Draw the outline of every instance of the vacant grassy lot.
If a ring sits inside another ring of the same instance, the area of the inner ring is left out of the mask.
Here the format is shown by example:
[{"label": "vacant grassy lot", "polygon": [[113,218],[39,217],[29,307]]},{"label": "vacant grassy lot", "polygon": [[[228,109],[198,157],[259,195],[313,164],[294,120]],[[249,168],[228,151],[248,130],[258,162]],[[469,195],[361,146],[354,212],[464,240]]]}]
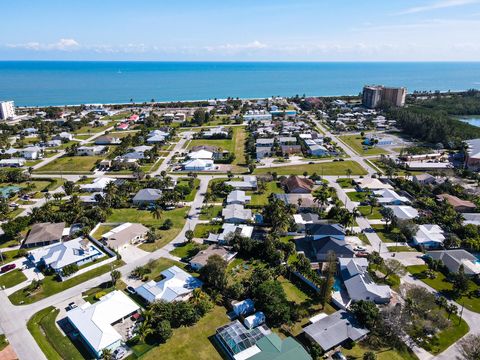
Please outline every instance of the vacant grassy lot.
[{"label": "vacant grassy lot", "polygon": [[[106,222],[132,222],[141,223],[146,226],[153,228],[157,236],[157,241],[154,243],[146,243],[139,246],[146,251],[153,251],[164,246],[176,237],[183,227],[185,223],[185,218],[190,208],[188,207],[184,207],[162,212],[161,219],[156,219],[150,211],[146,210],[140,210],[135,208],[113,209],[111,215],[108,217]],[[164,223],[166,219],[170,219],[173,223],[173,225],[170,229],[166,230],[161,229],[162,224]]]},{"label": "vacant grassy lot", "polygon": [[208,205],[210,206],[203,207],[199,216],[200,221],[201,220],[210,220],[217,217],[221,216],[223,206],[219,205]]},{"label": "vacant grassy lot", "polygon": [[[427,265],[417,265],[413,266],[408,266],[407,270],[417,278],[436,290],[447,297],[452,298],[453,296],[453,284],[449,282],[443,273],[436,271],[434,279],[430,279],[425,275],[425,271],[428,269]],[[455,299],[457,303],[462,304],[469,310],[480,313],[480,298],[473,296],[476,291],[480,290],[480,286],[473,281],[469,281],[469,293],[457,299]]]},{"label": "vacant grassy lot", "polygon": [[101,160],[104,158],[100,156],[75,156],[71,157],[65,156],[54,160],[34,172],[41,173],[81,173],[92,172],[95,166],[96,162]]},{"label": "vacant grassy lot", "polygon": [[205,249],[209,246],[208,245],[202,244],[200,244],[193,242],[188,243],[186,242],[177,247],[169,253],[173,255],[178,257],[182,259],[186,259],[190,258],[194,256],[200,251]]},{"label": "vacant grassy lot", "polygon": [[390,246],[388,248],[390,252],[415,252],[417,251],[413,248],[409,246]]},{"label": "vacant grassy lot", "polygon": [[369,192],[347,192],[346,194],[351,201],[358,202],[365,202],[368,198],[370,194]]},{"label": "vacant grassy lot", "polygon": [[337,183],[343,188],[354,188],[353,179],[347,178],[339,178],[338,180],[337,178]]},{"label": "vacant grassy lot", "polygon": [[383,217],[380,213],[380,207],[373,207],[373,209],[368,205],[361,205],[363,206],[358,206],[357,209],[360,213],[363,216],[368,218],[369,219],[374,220],[378,220],[383,218]]},{"label": "vacant grassy lot", "polygon": [[38,312],[31,317],[27,323],[27,327],[30,332],[45,355],[50,360],[60,360],[64,359],[83,360],[84,358],[71,341],[59,331],[56,325],[56,318],[60,310],[54,308],[53,305]]},{"label": "vacant grassy lot", "polygon": [[356,344],[350,349],[342,348],[342,353],[350,359],[355,359],[362,360],[365,352],[372,351],[375,353],[377,360],[417,360],[418,358],[411,352],[407,349],[402,351],[390,348],[380,349],[373,349],[369,348],[365,343],[360,342]]},{"label": "vacant grassy lot", "polygon": [[[200,179],[196,178],[195,178],[193,182],[193,186],[190,193],[187,196],[186,194],[185,200],[186,202],[190,202],[194,200],[195,197],[198,190],[198,188],[200,184]],[[184,185],[189,186],[189,179],[185,178],[181,178],[177,180],[177,185]]]},{"label": "vacant grassy lot", "polygon": [[221,225],[204,224],[200,223],[201,224],[197,224],[194,230],[194,237],[197,238],[207,238],[210,232],[215,233],[219,233],[217,232],[221,229]]},{"label": "vacant grassy lot", "polygon": [[378,147],[367,147],[362,144],[363,138],[359,135],[346,135],[342,136],[339,136],[340,140],[341,140],[349,146],[355,151],[361,155],[377,155],[384,154],[388,153],[385,150]]},{"label": "vacant grassy lot", "polygon": [[392,243],[396,242],[396,237],[400,232],[398,228],[394,228],[390,231],[386,231],[385,225],[381,224],[375,224],[370,226],[372,227],[383,242],[387,242]]},{"label": "vacant grassy lot", "polygon": [[2,287],[9,288],[19,284],[27,280],[27,278],[23,273],[22,271],[17,269],[0,276],[0,287]]},{"label": "vacant grassy lot", "polygon": [[114,268],[123,265],[123,261],[116,261],[112,263],[104,265],[79,275],[62,282],[56,280],[55,276],[51,275],[47,276],[42,280],[42,284],[39,289],[38,289],[32,293],[25,291],[25,289],[21,289],[8,296],[13,305],[30,304],[60,292],[111,271]]},{"label": "vacant grassy lot", "polygon": [[290,166],[286,165],[281,167],[263,168],[259,168],[255,169],[254,174],[263,174],[276,172],[279,175],[302,175],[305,171],[309,174],[317,173],[319,175],[338,175],[336,176],[346,175],[347,168],[351,170],[353,175],[365,175],[367,172],[357,162],[350,160],[340,162],[330,162],[314,164],[294,165]]},{"label": "vacant grassy lot", "polygon": [[267,189],[261,193],[257,191],[258,192],[247,192],[247,195],[251,196],[251,199],[250,204],[253,205],[264,205],[268,204],[268,197],[273,193],[284,193],[283,189],[278,182],[274,181],[273,181],[265,183]]}]

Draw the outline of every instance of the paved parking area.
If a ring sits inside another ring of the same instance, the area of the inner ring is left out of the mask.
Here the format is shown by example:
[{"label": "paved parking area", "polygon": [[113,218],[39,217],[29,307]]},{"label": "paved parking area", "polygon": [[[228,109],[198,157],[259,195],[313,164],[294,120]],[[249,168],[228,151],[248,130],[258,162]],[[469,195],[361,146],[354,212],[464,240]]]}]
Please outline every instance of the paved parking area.
[{"label": "paved parking area", "polygon": [[149,253],[133,245],[128,245],[125,247],[121,248],[118,250],[121,256],[122,256],[122,260],[126,262],[127,264],[139,259],[149,254]]}]

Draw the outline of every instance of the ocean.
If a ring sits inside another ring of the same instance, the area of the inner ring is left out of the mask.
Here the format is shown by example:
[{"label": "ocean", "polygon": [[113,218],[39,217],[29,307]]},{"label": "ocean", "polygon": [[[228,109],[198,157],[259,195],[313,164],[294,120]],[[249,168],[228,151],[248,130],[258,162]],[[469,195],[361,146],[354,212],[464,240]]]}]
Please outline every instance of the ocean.
[{"label": "ocean", "polygon": [[379,84],[407,87],[409,92],[416,90],[462,90],[480,87],[480,63],[426,62],[408,62],[404,63],[384,62],[324,62],[320,63],[302,62],[99,62],[49,61],[0,61],[0,100],[14,100],[17,106],[54,105],[97,103],[119,103],[152,101],[199,100],[230,97],[251,98],[300,95],[317,96],[357,95],[365,84]]}]

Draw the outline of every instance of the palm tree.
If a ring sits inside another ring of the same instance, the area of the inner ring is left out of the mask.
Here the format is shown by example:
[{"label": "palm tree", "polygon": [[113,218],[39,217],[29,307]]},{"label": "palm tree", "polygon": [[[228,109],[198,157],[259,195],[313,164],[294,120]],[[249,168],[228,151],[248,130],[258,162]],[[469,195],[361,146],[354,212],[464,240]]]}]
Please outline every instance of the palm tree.
[{"label": "palm tree", "polygon": [[114,358],[113,354],[111,350],[107,348],[106,348],[102,350],[102,354],[101,359],[106,360],[113,360]]},{"label": "palm tree", "polygon": [[374,196],[372,196],[369,201],[370,209],[370,216],[373,212],[373,210],[378,204],[378,199]]},{"label": "palm tree", "polygon": [[347,176],[348,176],[349,179],[352,174],[352,170],[349,168],[348,167],[345,171]]},{"label": "palm tree", "polygon": [[325,189],[326,188],[321,188],[314,193],[314,202],[318,203],[320,205],[322,212],[324,209],[324,207],[327,202],[328,202],[329,194]]},{"label": "palm tree", "polygon": [[156,206],[154,206],[150,208],[150,212],[155,220],[160,220],[162,216],[162,210],[160,206],[154,205]]},{"label": "palm tree", "polygon": [[44,197],[47,203],[51,197],[51,194],[47,191],[46,193],[45,191]]}]

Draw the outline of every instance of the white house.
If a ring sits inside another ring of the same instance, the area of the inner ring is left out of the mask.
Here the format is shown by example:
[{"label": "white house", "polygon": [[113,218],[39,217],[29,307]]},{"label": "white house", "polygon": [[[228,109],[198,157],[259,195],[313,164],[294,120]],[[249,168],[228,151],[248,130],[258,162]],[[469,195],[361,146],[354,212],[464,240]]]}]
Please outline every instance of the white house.
[{"label": "white house", "polygon": [[53,137],[54,140],[66,140],[70,141],[73,140],[73,135],[71,133],[65,132],[61,132]]},{"label": "white house", "polygon": [[150,303],[159,300],[170,302],[177,301],[182,301],[186,300],[190,297],[193,290],[202,286],[202,282],[188,273],[176,266],[172,266],[161,273],[163,280],[156,282],[152,280],[136,288],[136,293]]},{"label": "white house", "polygon": [[248,176],[244,176],[244,180],[242,181],[227,181],[225,184],[234,188],[238,190],[256,190],[257,188],[257,180],[256,176],[250,175]]},{"label": "white house", "polygon": [[21,158],[12,158],[8,159],[1,159],[0,162],[0,167],[21,167],[25,165],[25,159]]},{"label": "white house", "polygon": [[75,264],[79,266],[85,264],[105,255],[94,245],[87,239],[80,237],[69,241],[56,243],[32,250],[27,257],[38,266],[43,265],[51,268],[57,273],[61,274],[64,267],[70,265]]},{"label": "white house", "polygon": [[125,294],[119,290],[115,290],[100,298],[98,302],[92,304],[88,302],[67,312],[67,318],[71,325],[77,330],[83,341],[96,357],[100,358],[104,349],[108,349],[112,352],[121,346],[122,342],[125,340],[112,325],[122,322],[139,311],[139,306]]},{"label": "white house", "polygon": [[208,237],[205,241],[209,243],[215,243],[224,244],[228,243],[229,238],[236,234],[247,238],[251,238],[254,229],[253,227],[245,224],[241,224],[225,223],[222,226],[222,232],[218,234],[210,233]]},{"label": "white house", "polygon": [[77,148],[77,155],[82,156],[94,156],[102,154],[106,149],[106,147],[101,145],[98,145],[94,146],[82,146]]},{"label": "white house", "polygon": [[202,149],[202,150],[190,152],[188,155],[189,158],[192,159],[210,160],[213,159],[213,152],[206,150]]},{"label": "white house", "polygon": [[237,204],[242,205],[250,202],[251,198],[251,196],[246,196],[245,191],[239,190],[233,190],[227,197],[226,202],[228,205],[233,204]]},{"label": "white house", "polygon": [[184,170],[189,171],[202,171],[213,170],[214,168],[214,164],[213,160],[195,159],[191,160],[189,160],[183,163]]},{"label": "white house", "polygon": [[241,205],[236,204],[227,205],[222,211],[222,215],[225,222],[236,223],[246,223],[253,219],[252,212],[250,209],[246,209]]},{"label": "white house", "polygon": [[432,248],[436,248],[441,247],[446,237],[443,235],[443,231],[440,226],[433,224],[426,224],[424,225],[420,225],[416,234],[413,238],[413,243],[416,245],[422,246],[429,249]]},{"label": "white house", "polygon": [[32,146],[25,148],[18,151],[19,154],[21,154],[21,156],[28,160],[35,160],[42,157],[42,150],[40,147],[36,146]]},{"label": "white house", "polygon": [[111,182],[117,181],[116,180],[116,179],[108,177],[98,177],[100,178],[95,178],[91,184],[81,184],[80,186],[80,190],[86,192],[103,192],[107,185]]},{"label": "white house", "polygon": [[383,189],[379,190],[373,191],[373,193],[377,198],[378,196],[378,203],[382,204],[395,205],[401,205],[407,203],[409,203],[409,199],[404,196],[400,196],[397,192],[391,189]]},{"label": "white house", "polygon": [[401,220],[407,220],[416,218],[419,214],[417,210],[414,208],[410,206],[404,205],[387,205],[386,208],[390,208],[393,212],[396,217]]}]

